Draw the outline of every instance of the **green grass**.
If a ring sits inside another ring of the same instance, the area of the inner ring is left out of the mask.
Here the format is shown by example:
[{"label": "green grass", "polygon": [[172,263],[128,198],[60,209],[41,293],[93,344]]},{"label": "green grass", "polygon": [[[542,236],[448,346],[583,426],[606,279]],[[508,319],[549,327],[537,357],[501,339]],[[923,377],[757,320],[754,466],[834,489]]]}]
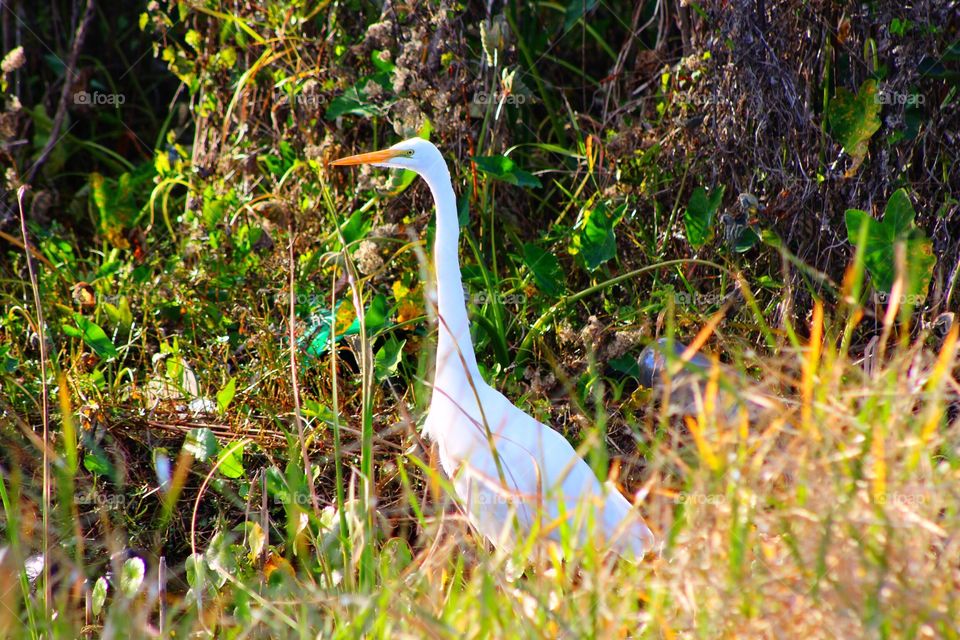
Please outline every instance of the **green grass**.
[{"label": "green grass", "polygon": [[[756,423],[728,421],[708,412],[688,431],[665,416],[638,427],[653,441],[644,458],[645,514],[664,545],[658,554],[638,565],[608,562],[589,547],[563,563],[547,554],[532,563],[490,550],[449,506],[448,485],[419,453],[393,457],[401,488],[394,505],[379,507],[375,528],[366,519],[359,471],[339,512],[346,522],[346,540],[332,508],[318,515],[309,505],[295,441],[287,453],[285,512],[269,516],[275,533],[263,541],[258,500],[248,501],[247,526],[223,528],[197,550],[193,590],[167,605],[167,630],[179,637],[212,629],[225,637],[268,636],[275,637],[437,635],[545,635],[662,637],[677,635],[764,635],[785,628],[819,637],[825,628],[853,636],[954,636],[956,567],[941,560],[957,553],[951,534],[958,527],[956,424],[944,424],[950,367],[956,364],[956,333],[952,333],[938,358],[915,347],[895,348],[886,363],[869,378],[826,341],[816,364],[810,351],[757,362],[765,377],[799,389],[794,397],[804,398],[804,379],[812,380],[808,400],[791,401]],[[40,596],[26,597],[15,587],[5,595],[5,604],[27,624],[23,635],[80,635],[83,609],[62,586],[49,606],[60,613],[51,623]],[[106,608],[91,622],[117,634],[140,634],[147,624],[157,625],[157,597],[145,583],[132,599],[111,590]],[[9,543],[25,545],[14,536],[26,499],[14,475],[0,486],[7,523]],[[57,488],[51,520],[63,519],[63,499],[76,479],[58,456],[53,465]],[[191,473],[202,473],[213,493],[217,467],[195,464]],[[423,474],[431,487],[415,487],[409,478]],[[836,321],[827,323],[826,335],[838,336]],[[390,521],[390,514],[403,512],[405,525]],[[197,494],[193,516],[206,495]]]}]

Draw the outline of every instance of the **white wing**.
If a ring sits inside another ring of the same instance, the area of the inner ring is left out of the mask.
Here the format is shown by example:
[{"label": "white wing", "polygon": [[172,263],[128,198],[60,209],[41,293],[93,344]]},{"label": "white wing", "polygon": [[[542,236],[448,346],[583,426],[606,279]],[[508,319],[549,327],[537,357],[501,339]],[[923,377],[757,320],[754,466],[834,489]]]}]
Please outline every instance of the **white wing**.
[{"label": "white wing", "polygon": [[[564,528],[578,536],[580,543],[585,542],[588,531],[602,536],[605,542],[622,553],[628,551],[639,558],[653,546],[653,537],[639,515],[619,492],[602,484],[565,438],[549,427],[538,422],[514,406],[499,392],[484,385],[478,391],[481,395],[486,421],[495,437],[499,468],[490,447],[481,420],[473,418],[476,403],[463,402],[472,406],[468,409],[458,404],[435,400],[425,429],[440,443],[441,461],[476,528],[495,545],[512,547],[514,539],[514,517],[525,534],[537,523],[541,533],[558,541]],[[587,527],[592,518],[593,528]]]}]

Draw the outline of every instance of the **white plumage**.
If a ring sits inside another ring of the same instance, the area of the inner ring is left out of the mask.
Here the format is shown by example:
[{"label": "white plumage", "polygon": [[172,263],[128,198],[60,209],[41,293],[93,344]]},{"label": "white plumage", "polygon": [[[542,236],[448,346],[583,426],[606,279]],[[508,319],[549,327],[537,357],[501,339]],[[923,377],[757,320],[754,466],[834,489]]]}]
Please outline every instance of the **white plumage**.
[{"label": "white plumage", "polygon": [[368,164],[413,170],[427,182],[436,202],[436,233],[434,251],[438,329],[437,359],[431,405],[424,426],[425,434],[438,444],[441,465],[450,478],[473,526],[497,547],[512,548],[534,529],[549,539],[558,540],[565,528],[580,545],[588,543],[587,534],[599,537],[588,542],[639,558],[653,547],[654,537],[635,508],[613,487],[600,482],[589,467],[563,436],[520,410],[495,389],[485,383],[478,370],[470,334],[458,257],[458,221],[456,203],[447,166],[435,145],[416,137],[387,149],[334,161],[336,165]]}]

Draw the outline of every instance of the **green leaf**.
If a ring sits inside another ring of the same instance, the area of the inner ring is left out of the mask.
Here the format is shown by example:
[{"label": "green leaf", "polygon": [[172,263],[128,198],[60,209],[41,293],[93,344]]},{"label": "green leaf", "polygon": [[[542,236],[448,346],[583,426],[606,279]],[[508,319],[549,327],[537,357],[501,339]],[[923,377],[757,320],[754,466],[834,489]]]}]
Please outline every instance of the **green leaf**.
[{"label": "green leaf", "polygon": [[216,395],[218,410],[221,413],[225,413],[235,395],[236,387],[236,378],[232,376],[227,383]]},{"label": "green leaf", "polygon": [[284,504],[289,504],[292,495],[288,489],[287,482],[284,476],[277,467],[272,466],[267,469],[266,474],[267,492],[270,497]]},{"label": "green leaf", "polygon": [[457,202],[457,214],[459,227],[463,228],[469,224],[469,203],[473,192],[472,185],[468,182],[466,187]]},{"label": "green leaf", "polygon": [[107,278],[112,275],[119,272],[124,265],[124,262],[120,260],[109,260],[96,269],[95,274],[93,279]]},{"label": "green leaf", "polygon": [[713,230],[713,218],[723,198],[725,187],[721,186],[709,194],[701,187],[697,187],[692,194],[684,213],[684,221],[686,229],[688,242],[695,248],[701,247],[712,238]]},{"label": "green leaf", "polygon": [[539,289],[546,294],[552,296],[560,296],[564,290],[564,282],[565,278],[559,262],[555,255],[542,249],[533,243],[525,243],[523,247],[523,257],[524,263],[533,276]]},{"label": "green leaf", "polygon": [[753,228],[748,226],[740,235],[733,247],[734,252],[739,253],[743,253],[749,250],[759,242],[760,238],[757,233]]},{"label": "green leaf", "polygon": [[896,278],[896,245],[903,242],[905,250],[906,279],[904,292],[906,296],[925,298],[936,260],[931,241],[923,230],[915,225],[915,211],[905,190],[901,189],[892,195],[887,204],[882,221],[877,220],[864,210],[850,209],[844,213],[849,243],[857,244],[861,228],[866,227],[866,237],[863,246],[858,248],[863,251],[864,262],[876,288],[881,291],[890,292]]},{"label": "green leaf", "polygon": [[532,174],[519,168],[512,159],[501,155],[473,157],[473,161],[481,172],[494,178],[520,187],[541,187],[542,185],[539,179]]},{"label": "green leaf", "polygon": [[[330,344],[330,332],[332,315],[328,309],[320,309],[312,314],[313,322],[301,343],[307,345],[306,350],[309,355],[317,356],[329,350]],[[383,294],[376,294],[365,311],[365,322],[368,335],[372,335],[386,325],[390,311],[387,299]],[[336,339],[338,343],[346,336],[359,334],[360,330],[359,318],[355,318],[351,325],[344,330],[337,332]],[[337,303],[338,311],[343,301]]]},{"label": "green leaf", "polygon": [[356,210],[341,227],[341,231],[347,244],[352,244],[366,237],[372,227],[372,217],[362,210]]},{"label": "green leaf", "polygon": [[123,334],[128,334],[132,325],[133,317],[128,298],[122,295],[119,300],[119,304],[116,306],[106,301],[103,305],[109,319],[119,330]]},{"label": "green leaf", "polygon": [[130,557],[123,565],[121,569],[120,582],[120,590],[128,598],[133,597],[139,589],[143,581],[145,574],[145,565],[143,559],[138,557]]},{"label": "green leaf", "polygon": [[389,314],[389,306],[385,295],[381,294],[376,294],[370,304],[365,314],[365,322],[368,334],[377,331],[385,325]]},{"label": "green leaf", "polygon": [[95,171],[89,175],[89,194],[94,206],[92,207],[99,233],[114,246],[121,249],[129,249],[129,243],[124,233],[135,221],[145,198],[150,191],[156,171],[152,163],[146,163],[132,172],[124,173],[115,179],[105,177]]},{"label": "green leaf", "polygon": [[118,355],[117,349],[101,327],[96,324],[79,313],[74,313],[74,320],[80,335],[86,344],[92,348],[101,358],[112,358]]},{"label": "green leaf", "polygon": [[238,557],[244,555],[244,550],[242,546],[232,544],[223,531],[218,531],[209,542],[204,555],[207,564],[213,571],[211,578],[217,589],[222,588],[226,581],[227,575],[236,575],[238,568]]},{"label": "green leaf", "polygon": [[905,190],[901,188],[892,194],[886,205],[884,212],[883,225],[892,225],[892,231],[897,235],[905,233],[914,225],[915,215],[915,210]]},{"label": "green leaf", "polygon": [[19,366],[19,362],[18,359],[8,355],[12,345],[7,344],[3,345],[0,345],[0,373],[11,374],[16,371]]},{"label": "green leaf", "polygon": [[115,478],[115,470],[111,462],[102,449],[97,447],[85,453],[83,462],[84,468],[94,474],[107,477],[113,479]]},{"label": "green leaf", "polygon": [[903,37],[913,25],[911,21],[906,19],[902,20],[898,18],[893,18],[890,23],[889,28],[890,34]]},{"label": "green leaf", "polygon": [[881,122],[879,115],[881,107],[877,94],[877,82],[869,78],[861,86],[856,95],[841,87],[829,104],[827,110],[827,118],[831,133],[853,159],[853,163],[846,173],[848,177],[855,173],[866,155],[870,138],[880,128]]},{"label": "green leaf", "polygon": [[390,59],[390,51],[385,51],[376,50],[371,53],[371,62],[378,71],[391,73],[395,68],[395,64]]},{"label": "green leaf", "polygon": [[370,101],[366,93],[366,88],[369,82],[375,82],[385,89],[391,89],[390,71],[381,71],[370,76],[366,76],[358,80],[356,84],[345,90],[343,94],[331,100],[330,104],[325,114],[325,119],[333,120],[344,115],[355,115],[368,118],[379,114],[380,110],[377,105]]},{"label": "green leaf", "polygon": [[62,328],[63,331],[67,336],[75,338],[82,338],[83,332],[79,329],[71,325],[63,325]]},{"label": "green leaf", "polygon": [[402,356],[402,350],[405,344],[405,340],[401,341],[392,336],[380,347],[375,356],[375,375],[378,382],[380,382],[395,374]]},{"label": "green leaf", "polygon": [[189,431],[184,442],[183,448],[197,460],[202,462],[206,461],[216,455],[219,450],[219,446],[213,432],[208,428],[194,428]]},{"label": "green leaf", "polygon": [[942,56],[926,56],[920,60],[918,67],[921,77],[929,77],[943,80],[947,80],[954,84],[960,81],[960,71],[956,71],[949,68],[942,63],[960,59],[960,40],[949,47]]},{"label": "green leaf", "polygon": [[951,44],[949,45],[941,56],[944,60],[953,62],[960,61],[960,40],[956,40]]},{"label": "green leaf", "polygon": [[243,440],[231,444],[222,450],[218,456],[219,470],[226,477],[235,479],[244,476],[244,470],[242,460],[244,451],[246,444]]},{"label": "green leaf", "polygon": [[385,197],[395,197],[403,193],[413,182],[417,177],[416,172],[408,169],[401,169],[396,171],[392,171],[387,185],[382,192]]},{"label": "green leaf", "polygon": [[370,117],[376,114],[376,109],[366,103],[366,97],[355,85],[345,90],[342,95],[331,100],[330,105],[327,110],[325,116],[326,120],[333,120],[344,115],[356,115],[364,117]]},{"label": "green leaf", "polygon": [[187,557],[184,563],[184,567],[188,586],[192,589],[197,589],[201,586],[200,584],[203,579],[206,568],[206,562],[202,553],[194,553]]},{"label": "green leaf", "polygon": [[109,585],[105,577],[101,576],[97,580],[92,591],[92,612],[94,616],[98,616],[101,612],[105,603]]},{"label": "green leaf", "polygon": [[614,370],[625,375],[640,379],[642,372],[636,354],[627,353],[617,358],[610,360],[607,364]]},{"label": "green leaf", "polygon": [[272,153],[262,155],[260,158],[267,170],[276,178],[280,178],[290,170],[298,160],[297,153],[289,141],[281,139]]},{"label": "green leaf", "polygon": [[605,203],[602,202],[583,210],[575,226],[574,234],[571,239],[570,252],[578,256],[586,268],[592,271],[616,256],[616,238],[614,228],[621,219],[626,205],[621,205],[613,211],[609,211]]},{"label": "green leaf", "polygon": [[[482,313],[478,313],[472,319],[480,330],[489,340],[489,344],[496,359],[496,366],[504,368],[510,365],[512,361],[509,353],[505,335],[491,320]],[[496,305],[500,304],[496,297],[490,301]]]},{"label": "green leaf", "polygon": [[266,536],[260,524],[254,521],[247,521],[244,523],[247,545],[249,549],[249,553],[248,558],[250,562],[254,562],[260,557],[264,550],[266,542]]},{"label": "green leaf", "polygon": [[212,186],[208,185],[204,190],[203,197],[202,214],[202,218],[207,228],[210,229],[216,227],[224,217],[228,210],[228,201],[217,196]]}]

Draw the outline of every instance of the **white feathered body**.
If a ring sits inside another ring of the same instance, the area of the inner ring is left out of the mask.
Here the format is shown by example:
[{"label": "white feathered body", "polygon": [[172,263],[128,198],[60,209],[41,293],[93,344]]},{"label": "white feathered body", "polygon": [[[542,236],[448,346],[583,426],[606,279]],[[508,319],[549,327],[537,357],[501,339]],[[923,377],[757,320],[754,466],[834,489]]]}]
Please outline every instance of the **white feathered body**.
[{"label": "white feathered body", "polygon": [[[564,528],[582,545],[590,534],[602,538],[592,541],[638,558],[653,547],[653,536],[636,511],[615,487],[599,482],[592,470],[562,435],[526,414],[481,380],[473,381],[477,392],[468,384],[451,384],[448,379],[435,388],[431,407],[424,428],[428,436],[437,442],[441,464],[450,478],[470,520],[477,530],[496,546],[511,548],[516,544],[518,531],[525,538],[535,525],[541,535],[558,542]],[[500,462],[499,470],[483,422],[484,416],[489,426]],[[479,412],[478,395],[484,410]]]}]

